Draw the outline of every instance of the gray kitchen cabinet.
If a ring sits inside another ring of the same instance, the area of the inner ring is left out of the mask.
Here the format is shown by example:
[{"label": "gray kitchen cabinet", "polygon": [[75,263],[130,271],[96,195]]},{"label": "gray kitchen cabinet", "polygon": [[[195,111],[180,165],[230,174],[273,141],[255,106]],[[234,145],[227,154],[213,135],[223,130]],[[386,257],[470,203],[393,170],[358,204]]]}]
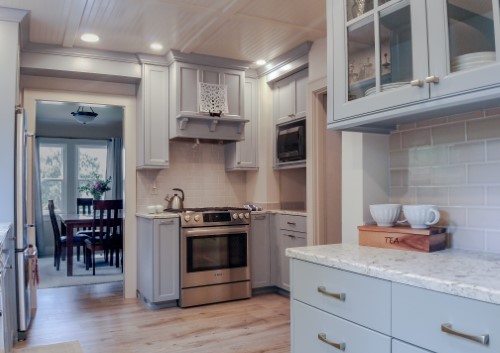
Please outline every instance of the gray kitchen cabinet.
[{"label": "gray kitchen cabinet", "polygon": [[474,353],[491,352],[500,352],[500,342],[498,338],[500,330],[500,305],[484,302],[397,283],[392,284],[392,335],[398,339],[434,352]]},{"label": "gray kitchen cabinet", "polygon": [[137,98],[137,168],[166,168],[169,164],[169,139],[168,96],[169,85],[168,67],[164,66],[148,64],[143,64],[142,69],[142,79],[138,89]]},{"label": "gray kitchen cabinet", "polygon": [[328,124],[330,128],[369,131],[388,131],[400,122],[407,122],[431,117],[444,111],[451,111],[495,101],[500,91],[500,80],[496,74],[500,66],[500,61],[496,52],[500,42],[500,13],[498,1],[490,0],[466,3],[456,0],[383,0],[366,3],[353,0],[328,2],[328,22],[330,35],[328,39],[328,86],[336,94],[329,96],[328,109]]},{"label": "gray kitchen cabinet", "polygon": [[[170,138],[186,138],[215,139],[229,141],[236,141],[243,140],[246,120],[244,118],[244,106],[245,74],[243,70],[224,68],[175,61],[169,66],[170,80]],[[206,112],[201,112],[199,82],[205,83],[227,85],[227,93],[228,112],[220,117],[212,117]]]},{"label": "gray kitchen cabinet", "polygon": [[282,79],[276,82],[273,87],[274,113],[274,118],[275,124],[279,124],[291,121],[295,119],[304,118],[306,115],[306,95],[308,75],[308,70],[306,69],[298,72],[292,75]]},{"label": "gray kitchen cabinet", "polygon": [[251,214],[251,231],[250,235],[251,257],[251,280],[253,289],[273,286],[271,272],[271,244],[269,228],[269,215],[263,213],[261,214]]},{"label": "gray kitchen cabinet", "polygon": [[276,251],[272,253],[276,254],[275,262],[276,260],[276,265],[274,273],[275,277],[275,285],[279,288],[288,291],[290,290],[290,262],[285,254],[285,250],[288,248],[307,246],[306,220],[305,216],[282,214],[276,214],[275,219],[276,232],[275,245]]},{"label": "gray kitchen cabinet", "polygon": [[137,247],[138,267],[138,290],[147,302],[155,304],[179,299],[179,244],[180,230],[178,218],[156,219],[152,219],[137,217],[137,221],[138,248]]},{"label": "gray kitchen cabinet", "polygon": [[390,335],[391,323],[390,311],[391,307],[391,282],[369,277],[293,259],[292,264],[292,287],[291,298],[292,314],[291,337],[292,353],[311,352],[323,352],[338,351],[332,345],[340,351],[357,352],[361,353],[368,352],[391,353],[391,339]]},{"label": "gray kitchen cabinet", "polygon": [[257,158],[258,159],[258,80],[253,78],[245,78],[244,99],[244,119],[249,120],[245,127],[244,134],[245,139],[242,141],[225,144],[225,168],[227,171],[246,170],[253,170],[258,168]]},{"label": "gray kitchen cabinet", "polygon": [[395,339],[393,339],[392,342],[392,353],[433,353],[415,346],[411,345],[408,344]]}]

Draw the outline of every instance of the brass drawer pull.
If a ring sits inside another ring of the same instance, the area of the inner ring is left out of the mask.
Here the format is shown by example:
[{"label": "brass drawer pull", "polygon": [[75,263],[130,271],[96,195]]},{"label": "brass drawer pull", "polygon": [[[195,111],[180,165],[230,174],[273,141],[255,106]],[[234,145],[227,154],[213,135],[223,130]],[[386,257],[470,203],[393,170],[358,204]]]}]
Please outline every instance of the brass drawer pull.
[{"label": "brass drawer pull", "polygon": [[489,343],[489,334],[480,335],[476,336],[463,333],[452,329],[452,325],[450,323],[446,323],[441,325],[441,331],[449,334],[464,338],[484,345],[488,345]]},{"label": "brass drawer pull", "polygon": [[324,286],[319,286],[317,289],[318,292],[326,296],[334,298],[341,301],[345,301],[346,297],[346,294],[344,293],[334,293],[328,292]]},{"label": "brass drawer pull", "polygon": [[327,339],[325,333],[319,333],[318,335],[318,339],[323,342],[339,350],[344,351],[345,351],[345,343],[335,343]]},{"label": "brass drawer pull", "polygon": [[297,224],[294,222],[287,221],[288,226],[289,225],[291,225],[295,226]]},{"label": "brass drawer pull", "polygon": [[174,224],[174,220],[169,220],[167,221],[162,221],[161,220],[160,225],[170,225]]}]

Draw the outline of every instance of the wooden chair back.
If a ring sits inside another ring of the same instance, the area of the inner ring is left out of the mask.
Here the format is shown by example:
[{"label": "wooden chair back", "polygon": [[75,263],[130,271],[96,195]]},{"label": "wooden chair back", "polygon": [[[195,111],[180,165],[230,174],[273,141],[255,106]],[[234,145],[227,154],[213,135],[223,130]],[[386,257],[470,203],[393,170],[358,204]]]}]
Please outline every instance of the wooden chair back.
[{"label": "wooden chair back", "polygon": [[92,237],[100,237],[103,242],[111,238],[109,237],[115,234],[122,234],[123,224],[123,200],[93,200],[93,216]]},{"label": "wooden chair back", "polygon": [[54,201],[52,200],[48,200],[48,206],[49,214],[53,230],[54,240],[56,246],[61,244],[61,236],[60,232],[55,213],[55,208]]},{"label": "wooden chair back", "polygon": [[92,209],[93,199],[91,198],[77,198],[77,214],[91,215],[92,213]]}]

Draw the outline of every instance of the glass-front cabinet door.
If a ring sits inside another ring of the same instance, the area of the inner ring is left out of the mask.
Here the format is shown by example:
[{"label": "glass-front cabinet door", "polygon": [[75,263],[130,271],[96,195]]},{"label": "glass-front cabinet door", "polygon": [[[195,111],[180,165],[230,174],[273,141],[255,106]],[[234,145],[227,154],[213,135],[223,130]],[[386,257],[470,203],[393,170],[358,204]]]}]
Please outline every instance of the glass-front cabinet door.
[{"label": "glass-front cabinet door", "polygon": [[425,85],[423,79],[428,76],[428,59],[427,33],[425,23],[425,1],[419,0],[346,0],[332,2],[333,26],[333,51],[334,120],[363,115],[401,105],[417,102],[429,98],[429,86]]},{"label": "glass-front cabinet door", "polygon": [[428,0],[428,15],[430,66],[429,76],[437,78],[431,85],[431,97],[437,97],[500,84],[500,65],[498,51],[500,43],[499,12],[499,0]]}]

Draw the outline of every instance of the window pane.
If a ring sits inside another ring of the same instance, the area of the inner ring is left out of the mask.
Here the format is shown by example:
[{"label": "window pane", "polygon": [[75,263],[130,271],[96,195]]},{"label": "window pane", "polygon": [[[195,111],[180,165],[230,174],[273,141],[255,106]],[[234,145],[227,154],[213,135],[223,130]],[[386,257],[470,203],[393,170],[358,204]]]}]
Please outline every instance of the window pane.
[{"label": "window pane", "polygon": [[39,152],[40,154],[40,171],[42,180],[47,178],[54,179],[60,179],[64,178],[63,157],[63,150],[62,146],[40,146]]},{"label": "window pane", "polygon": [[62,201],[62,181],[46,180],[42,180],[41,184],[42,198],[42,204],[43,210],[48,212],[48,200],[54,200],[55,208],[56,210],[60,210],[63,204]]},{"label": "window pane", "polygon": [[101,147],[78,147],[78,179],[81,180],[89,179],[92,172],[97,173],[100,177],[104,178],[106,173],[106,166],[107,148],[103,146]]}]

